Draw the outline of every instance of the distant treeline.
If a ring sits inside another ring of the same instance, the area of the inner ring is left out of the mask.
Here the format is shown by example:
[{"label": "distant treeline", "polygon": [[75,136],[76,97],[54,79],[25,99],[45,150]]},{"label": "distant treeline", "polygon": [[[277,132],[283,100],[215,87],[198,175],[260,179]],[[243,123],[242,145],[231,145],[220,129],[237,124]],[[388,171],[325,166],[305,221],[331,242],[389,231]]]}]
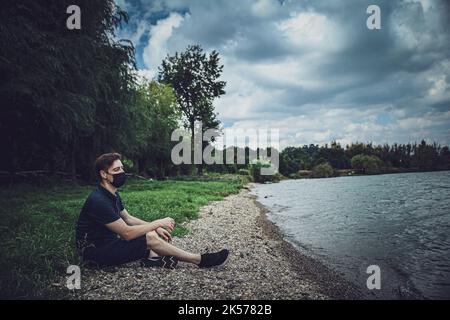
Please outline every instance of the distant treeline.
[{"label": "distant treeline", "polygon": [[[450,170],[450,151],[448,146],[441,146],[435,143],[429,144],[424,141],[411,144],[393,144],[375,145],[371,143],[353,143],[344,147],[335,140],[323,146],[313,144],[296,147],[291,146],[284,149],[278,154],[279,160],[279,174],[289,178],[312,177],[327,177],[351,174],[368,174],[391,173],[421,171]],[[254,175],[255,166],[260,165],[259,162],[249,161],[249,149],[247,148],[241,152],[245,153],[245,164],[237,164],[236,154],[239,152],[237,147],[226,148],[235,153],[235,163],[226,165],[216,164],[207,167],[207,171],[222,173],[237,173]],[[277,154],[277,150],[269,148],[265,153],[269,155],[273,152]],[[261,159],[261,163],[267,163],[266,159]],[[267,176],[265,180],[272,180]]]},{"label": "distant treeline", "polygon": [[329,145],[320,146],[311,144],[300,147],[289,147],[284,149],[280,154],[280,173],[286,176],[297,174],[303,170],[313,170],[319,166],[322,170],[326,169],[327,165],[334,170],[339,169],[354,169],[356,173],[369,174],[388,172],[417,171],[443,170],[450,169],[450,151],[448,146],[441,146],[435,143],[429,144],[424,141],[412,144],[394,144],[374,145],[371,143],[352,143],[344,148],[338,143],[334,141]]}]

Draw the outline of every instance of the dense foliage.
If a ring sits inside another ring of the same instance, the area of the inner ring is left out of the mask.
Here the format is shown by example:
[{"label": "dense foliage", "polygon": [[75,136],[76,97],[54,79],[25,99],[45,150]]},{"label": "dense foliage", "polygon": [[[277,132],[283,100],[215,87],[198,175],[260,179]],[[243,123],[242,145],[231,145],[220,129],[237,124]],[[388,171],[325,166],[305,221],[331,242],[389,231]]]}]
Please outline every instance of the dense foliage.
[{"label": "dense foliage", "polygon": [[[124,126],[128,123],[129,111],[127,107],[132,102],[135,82],[133,72],[135,68],[134,49],[130,42],[114,40],[114,29],[127,19],[127,14],[117,8],[112,0],[91,1],[87,0],[18,0],[3,2],[0,14],[0,99],[2,106],[0,110],[0,143],[2,147],[1,168],[6,171],[42,169],[52,171],[64,171],[87,178],[91,175],[91,165],[97,153],[122,148],[127,142],[127,137],[123,135]],[[66,8],[74,3],[83,9],[81,30],[69,30],[66,26]]]}]

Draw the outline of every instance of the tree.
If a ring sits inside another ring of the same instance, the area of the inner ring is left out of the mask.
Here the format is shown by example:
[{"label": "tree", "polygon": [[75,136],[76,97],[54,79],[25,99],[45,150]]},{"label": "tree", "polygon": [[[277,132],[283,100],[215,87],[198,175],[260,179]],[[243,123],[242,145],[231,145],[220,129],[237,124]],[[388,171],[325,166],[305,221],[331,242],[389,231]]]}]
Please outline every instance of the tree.
[{"label": "tree", "polygon": [[351,160],[351,162],[352,168],[364,174],[375,174],[379,173],[382,165],[382,162],[378,157],[361,154],[357,155],[355,155]]},{"label": "tree", "polygon": [[320,148],[318,158],[314,163],[318,164],[326,162],[329,162],[331,166],[335,168],[342,169],[348,167],[349,163],[348,159],[345,154],[344,150],[338,142],[332,140],[330,148],[326,145]]},{"label": "tree", "polygon": [[171,139],[171,134],[178,126],[181,116],[176,104],[176,98],[172,88],[167,85],[161,84],[155,81],[149,82],[146,81],[137,87],[135,104],[132,105],[130,114],[129,123],[126,127],[130,130],[126,136],[130,139],[126,149],[128,156],[132,158],[135,166],[135,171],[142,175],[152,175],[159,178],[163,178],[170,163],[170,156],[172,145]]},{"label": "tree", "polygon": [[440,154],[439,162],[440,168],[442,168],[446,169],[450,168],[450,151],[448,146],[445,146],[441,149]]},{"label": "tree", "polygon": [[437,145],[436,144],[432,145],[428,145],[423,139],[420,144],[417,148],[417,162],[419,169],[419,170],[424,171],[431,170],[435,168],[438,162],[439,149]]},{"label": "tree", "polygon": [[264,168],[269,168],[270,166],[270,162],[263,160],[258,159],[253,161],[249,164],[249,169],[250,177],[251,175],[253,181],[259,183],[272,182],[279,181],[281,176],[278,173],[273,175],[264,175],[261,173],[261,169]]},{"label": "tree", "polygon": [[327,162],[323,163],[322,163],[314,167],[312,172],[311,175],[312,177],[317,178],[328,178],[333,176],[334,175],[334,171],[332,166]]},{"label": "tree", "polygon": [[194,140],[196,122],[201,121],[203,125],[204,131],[208,128],[218,130],[220,122],[214,112],[213,104],[213,100],[226,93],[224,90],[226,82],[218,80],[220,77],[224,66],[219,64],[219,55],[217,51],[213,51],[207,56],[199,45],[192,45],[187,48],[185,52],[180,53],[176,52],[174,56],[168,56],[163,60],[162,64],[159,68],[159,73],[158,77],[161,82],[171,85],[175,91],[179,107],[184,117],[184,126],[189,129],[191,134],[192,151],[194,150],[193,146]]}]

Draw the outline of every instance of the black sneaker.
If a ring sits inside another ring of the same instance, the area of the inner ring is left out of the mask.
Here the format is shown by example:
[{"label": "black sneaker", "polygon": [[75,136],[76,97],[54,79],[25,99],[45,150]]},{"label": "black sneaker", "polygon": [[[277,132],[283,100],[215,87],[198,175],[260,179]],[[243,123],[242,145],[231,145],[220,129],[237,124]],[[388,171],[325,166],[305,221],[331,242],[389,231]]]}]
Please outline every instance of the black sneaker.
[{"label": "black sneaker", "polygon": [[158,267],[162,268],[175,269],[178,263],[178,260],[173,256],[160,256],[158,257],[146,258],[141,260],[141,266],[148,267]]},{"label": "black sneaker", "polygon": [[215,253],[206,253],[201,255],[201,261],[199,265],[197,265],[201,268],[204,268],[221,267],[225,265],[227,261],[229,254],[229,250],[225,249]]}]

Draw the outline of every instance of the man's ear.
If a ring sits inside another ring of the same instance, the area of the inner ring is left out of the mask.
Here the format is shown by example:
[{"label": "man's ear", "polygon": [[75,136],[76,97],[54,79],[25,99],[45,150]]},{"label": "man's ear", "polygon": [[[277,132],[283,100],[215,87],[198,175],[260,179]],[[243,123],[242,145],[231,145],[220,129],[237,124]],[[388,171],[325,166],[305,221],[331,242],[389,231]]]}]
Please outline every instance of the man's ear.
[{"label": "man's ear", "polygon": [[107,174],[104,170],[100,170],[100,174],[103,179],[106,179],[107,178],[106,174]]}]

